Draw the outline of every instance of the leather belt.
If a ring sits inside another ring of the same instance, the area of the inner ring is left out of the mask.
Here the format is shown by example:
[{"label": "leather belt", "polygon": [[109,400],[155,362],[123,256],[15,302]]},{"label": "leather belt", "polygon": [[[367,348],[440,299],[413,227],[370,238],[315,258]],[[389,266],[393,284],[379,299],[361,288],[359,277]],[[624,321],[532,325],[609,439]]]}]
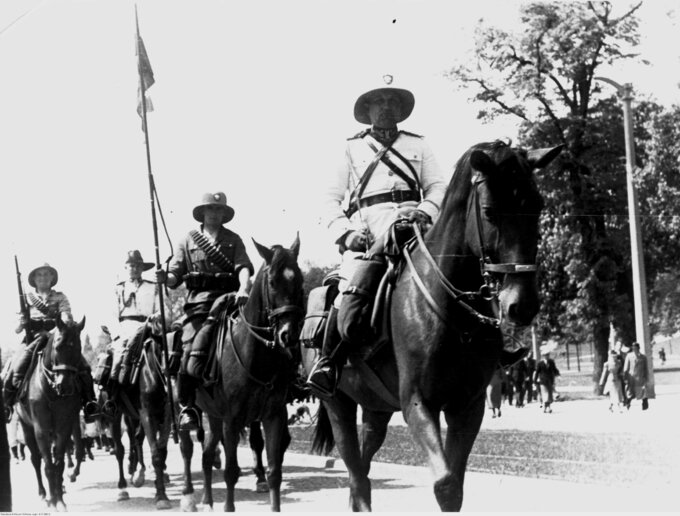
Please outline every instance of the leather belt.
[{"label": "leather belt", "polygon": [[141,315],[128,315],[124,316],[120,316],[119,318],[119,322],[121,322],[125,320],[130,320],[140,322],[145,322],[148,318],[148,317]]},{"label": "leather belt", "polygon": [[[386,202],[399,203],[410,201],[420,201],[421,198],[419,192],[408,190],[393,190],[391,191],[366,197],[359,200],[359,206],[363,208]],[[354,205],[347,210],[348,219],[357,210],[356,205]]]}]

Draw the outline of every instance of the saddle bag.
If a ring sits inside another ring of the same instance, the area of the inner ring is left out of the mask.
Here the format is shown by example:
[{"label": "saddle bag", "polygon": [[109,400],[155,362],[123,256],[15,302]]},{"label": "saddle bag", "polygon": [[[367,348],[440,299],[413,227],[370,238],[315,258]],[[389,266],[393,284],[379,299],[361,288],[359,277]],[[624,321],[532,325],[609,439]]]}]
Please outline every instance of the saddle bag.
[{"label": "saddle bag", "polygon": [[348,289],[344,292],[338,315],[338,329],[343,340],[353,345],[360,345],[371,341],[374,335],[371,325],[372,310],[379,284],[387,269],[387,263],[381,258],[374,257],[370,259],[360,259],[358,266],[351,280]]},{"label": "saddle bag", "polygon": [[309,295],[306,314],[300,336],[300,341],[305,348],[322,348],[326,325],[330,308],[338,292],[337,286],[337,282],[317,287],[312,290]]}]

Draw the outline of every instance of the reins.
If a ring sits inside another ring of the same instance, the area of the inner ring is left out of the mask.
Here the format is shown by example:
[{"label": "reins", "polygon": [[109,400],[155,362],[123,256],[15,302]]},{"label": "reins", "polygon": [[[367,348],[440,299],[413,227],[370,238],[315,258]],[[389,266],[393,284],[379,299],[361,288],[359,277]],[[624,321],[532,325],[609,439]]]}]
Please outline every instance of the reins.
[{"label": "reins", "polygon": [[[426,245],[418,225],[414,222],[413,227],[418,247],[434,272],[438,282],[457,305],[475,317],[480,323],[488,325],[494,328],[499,328],[501,322],[499,318],[486,316],[470,305],[464,300],[483,300],[489,302],[497,300],[500,292],[499,281],[494,279],[493,274],[515,274],[536,272],[537,268],[536,264],[504,263],[493,264],[485,247],[482,229],[482,220],[477,191],[477,186],[486,180],[482,175],[478,173],[473,179],[470,207],[474,208],[477,226],[480,250],[480,271],[484,282],[477,292],[460,290],[452,284],[439,267]],[[448,320],[446,313],[430,292],[415,266],[408,245],[402,252],[411,271],[414,282],[421,292],[431,309],[444,321]]]}]

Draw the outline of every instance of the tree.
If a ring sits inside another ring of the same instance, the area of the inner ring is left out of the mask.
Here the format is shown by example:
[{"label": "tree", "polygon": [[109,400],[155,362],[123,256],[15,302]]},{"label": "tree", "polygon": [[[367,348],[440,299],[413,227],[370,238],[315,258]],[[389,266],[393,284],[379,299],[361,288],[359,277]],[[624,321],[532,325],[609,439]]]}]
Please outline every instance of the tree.
[{"label": "tree", "polygon": [[543,332],[580,343],[591,339],[595,351],[593,379],[596,385],[606,356],[611,321],[629,340],[631,333],[632,290],[629,276],[625,208],[625,176],[620,159],[623,154],[623,129],[615,99],[599,99],[600,86],[593,80],[600,65],[637,57],[632,50],[639,41],[637,12],[640,2],[617,15],[610,2],[531,3],[521,6],[522,31],[516,34],[480,25],[476,39],[476,61],[473,66],[463,64],[452,69],[448,75],[462,85],[473,88],[474,99],[483,105],[478,116],[489,121],[500,115],[511,115],[521,120],[520,142],[523,146],[536,148],[562,143],[566,149],[551,171],[537,178],[547,206],[541,221],[543,240],[538,254],[544,272],[539,279],[545,298],[541,316],[548,324]]}]

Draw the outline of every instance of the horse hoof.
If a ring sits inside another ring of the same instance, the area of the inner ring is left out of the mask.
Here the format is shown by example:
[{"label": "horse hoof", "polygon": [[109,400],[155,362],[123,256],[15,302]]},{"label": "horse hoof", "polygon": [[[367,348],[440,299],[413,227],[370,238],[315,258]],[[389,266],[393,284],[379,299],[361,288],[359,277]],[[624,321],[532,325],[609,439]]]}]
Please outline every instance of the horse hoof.
[{"label": "horse hoof", "polygon": [[117,501],[126,501],[130,499],[128,492],[125,490],[121,490],[120,492],[119,490]]},{"label": "horse hoof", "polygon": [[171,509],[171,504],[169,500],[158,500],[155,505],[157,510],[167,510]]},{"label": "horse hoof", "polygon": [[267,482],[265,481],[257,481],[256,484],[255,488],[255,492],[260,493],[268,493],[269,491],[269,487]]},{"label": "horse hoof", "polygon": [[138,488],[143,486],[145,481],[145,474],[143,470],[141,470],[133,476],[131,480],[134,487]]},{"label": "horse hoof", "polygon": [[57,502],[56,507],[56,511],[59,512],[68,512],[68,510],[64,502]]},{"label": "horse hoof", "polygon": [[214,507],[208,504],[204,504],[202,508],[202,512],[214,512]]},{"label": "horse hoof", "polygon": [[68,478],[69,478],[70,482],[72,482],[72,483],[76,481],[77,475],[75,473],[71,473],[73,474],[70,474]]},{"label": "horse hoof", "polygon": [[183,496],[180,501],[180,507],[183,512],[197,512],[196,503],[194,499],[193,494],[189,494]]}]

